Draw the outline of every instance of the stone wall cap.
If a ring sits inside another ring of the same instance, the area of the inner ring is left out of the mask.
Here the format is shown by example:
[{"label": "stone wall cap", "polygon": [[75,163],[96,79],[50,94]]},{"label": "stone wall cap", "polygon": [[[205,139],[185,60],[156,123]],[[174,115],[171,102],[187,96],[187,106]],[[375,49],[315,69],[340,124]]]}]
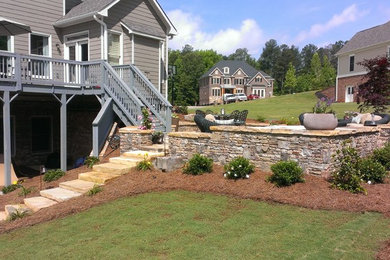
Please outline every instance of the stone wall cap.
[{"label": "stone wall cap", "polygon": [[193,122],[189,121],[180,121],[179,126],[196,126],[196,123],[192,121]]},{"label": "stone wall cap", "polygon": [[150,134],[154,132],[154,130],[142,130],[140,129],[136,126],[126,126],[128,127],[124,127],[119,129],[119,133],[125,133],[142,134]]},{"label": "stone wall cap", "polygon": [[172,132],[168,134],[169,137],[186,138],[196,139],[203,138],[211,138],[211,133],[192,132],[191,132]]}]

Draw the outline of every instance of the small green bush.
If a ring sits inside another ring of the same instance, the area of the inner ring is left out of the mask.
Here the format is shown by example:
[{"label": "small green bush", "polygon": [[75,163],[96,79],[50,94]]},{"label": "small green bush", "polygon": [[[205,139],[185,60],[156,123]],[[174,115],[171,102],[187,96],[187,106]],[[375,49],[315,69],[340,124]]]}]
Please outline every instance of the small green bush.
[{"label": "small green bush", "polygon": [[3,194],[6,194],[11,192],[19,188],[20,188],[20,184],[16,183],[17,184],[12,184],[8,186],[3,187],[2,190]]},{"label": "small green bush", "polygon": [[22,185],[19,187],[21,187],[21,191],[19,192],[19,196],[24,197],[25,197],[33,191],[35,190],[35,187],[31,187],[27,188]]},{"label": "small green bush", "polygon": [[387,143],[383,148],[377,149],[373,151],[373,154],[372,159],[376,161],[383,165],[386,169],[386,170],[390,170],[390,143]]},{"label": "small green bush", "polygon": [[298,118],[293,117],[287,118],[288,117],[284,117],[280,119],[280,123],[282,124],[291,125],[299,125],[300,123]]},{"label": "small green bush", "polygon": [[88,168],[91,168],[100,161],[98,157],[92,156],[88,156],[85,161],[84,164],[87,165]]},{"label": "small green bush", "polygon": [[23,218],[29,214],[27,211],[17,210],[15,212],[11,213],[8,219],[10,221],[14,221],[18,219],[22,219]]},{"label": "small green bush", "polygon": [[143,160],[139,162],[136,166],[136,170],[139,171],[144,171],[153,169],[153,165],[149,158],[148,159],[148,155],[145,155]]},{"label": "small green bush", "polygon": [[173,111],[174,113],[187,115],[188,113],[188,107],[186,106],[178,106],[174,107]]},{"label": "small green bush", "polygon": [[297,162],[293,161],[281,161],[271,166],[271,171],[274,173],[270,176],[269,176],[267,180],[272,183],[274,183],[277,187],[288,186],[300,182],[304,182],[303,174],[303,170],[302,169],[298,164]]},{"label": "small green bush", "polygon": [[257,121],[262,123],[266,122],[266,118],[264,116],[260,115],[258,115],[256,119]]},{"label": "small green bush", "polygon": [[199,154],[194,154],[192,158],[186,164],[183,169],[183,173],[187,174],[198,175],[205,173],[209,173],[212,172],[213,168],[213,160]]},{"label": "small green bush", "polygon": [[65,173],[65,172],[60,169],[55,169],[57,170],[50,170],[48,171],[44,174],[43,179],[45,182],[49,182],[57,180],[66,174]]},{"label": "small green bush", "polygon": [[335,162],[335,170],[336,171],[332,172],[330,181],[332,184],[332,186],[341,190],[346,190],[353,193],[366,193],[365,189],[361,185],[361,180],[359,164],[360,164],[360,158],[355,148],[350,146],[351,140],[344,141],[340,150],[337,150],[334,156]]},{"label": "small green bush", "polygon": [[224,177],[228,179],[248,179],[250,175],[250,174],[254,172],[255,167],[249,160],[241,156],[234,159],[229,163],[224,166],[225,174],[224,172]]},{"label": "small green bush", "polygon": [[371,183],[383,183],[385,178],[386,177],[388,173],[383,165],[376,161],[370,158],[362,159],[359,165],[360,169],[360,177],[363,181]]},{"label": "small green bush", "polygon": [[99,185],[95,184],[93,188],[88,191],[87,194],[89,196],[93,196],[102,191],[103,191],[103,188]]}]

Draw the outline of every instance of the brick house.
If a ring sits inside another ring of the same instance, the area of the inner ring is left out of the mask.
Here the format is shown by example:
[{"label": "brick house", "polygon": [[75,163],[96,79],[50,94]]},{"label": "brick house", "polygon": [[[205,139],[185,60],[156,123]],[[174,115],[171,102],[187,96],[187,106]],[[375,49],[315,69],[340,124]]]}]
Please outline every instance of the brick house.
[{"label": "brick house", "polygon": [[337,54],[338,60],[338,66],[336,84],[336,102],[356,102],[357,88],[363,81],[363,77],[367,73],[363,67],[357,64],[365,59],[369,59],[381,56],[389,55],[390,51],[390,22],[361,31],[355,34]]},{"label": "brick house", "polygon": [[223,94],[232,93],[232,94],[239,93],[245,93],[246,95],[255,94],[262,98],[270,98],[273,94],[273,83],[274,79],[262,71],[257,70],[253,67],[243,61],[229,60],[222,60],[216,64],[203,75],[199,80],[199,104],[204,105],[216,103],[219,104],[223,103]]}]

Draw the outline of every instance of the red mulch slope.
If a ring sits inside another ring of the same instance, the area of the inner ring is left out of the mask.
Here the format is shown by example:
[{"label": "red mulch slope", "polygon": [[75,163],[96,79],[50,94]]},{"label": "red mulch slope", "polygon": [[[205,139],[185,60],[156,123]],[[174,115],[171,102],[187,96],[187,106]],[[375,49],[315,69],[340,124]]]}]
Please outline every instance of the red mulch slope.
[{"label": "red mulch slope", "polygon": [[[258,170],[247,180],[227,180],[223,178],[223,167],[215,164],[213,173],[197,176],[183,175],[180,170],[169,173],[164,173],[156,170],[143,172],[132,171],[128,174],[112,181],[105,185],[103,191],[92,197],[84,196],[70,200],[40,211],[30,216],[11,222],[4,222],[0,224],[0,233],[6,232],[18,228],[33,225],[50,220],[63,217],[80,212],[97,205],[123,197],[154,191],[165,191],[178,189],[199,192],[208,192],[244,198],[288,204],[314,209],[341,210],[357,212],[376,211],[390,217],[390,185],[388,180],[385,184],[365,185],[368,195],[358,194],[352,194],[348,192],[332,189],[327,181],[321,178],[312,176],[306,176],[306,182],[283,188],[277,188],[265,180],[269,173],[265,173]],[[22,198],[17,195],[19,191],[15,191],[0,197],[0,210],[5,204],[21,202]],[[76,174],[89,170],[85,168],[70,171],[61,180],[45,185],[45,188],[57,186],[59,182],[78,178]],[[378,255],[379,259],[386,259],[390,254],[390,240]],[[39,177],[24,181],[26,187],[32,186],[39,187]],[[30,196],[38,195],[37,191]]]}]

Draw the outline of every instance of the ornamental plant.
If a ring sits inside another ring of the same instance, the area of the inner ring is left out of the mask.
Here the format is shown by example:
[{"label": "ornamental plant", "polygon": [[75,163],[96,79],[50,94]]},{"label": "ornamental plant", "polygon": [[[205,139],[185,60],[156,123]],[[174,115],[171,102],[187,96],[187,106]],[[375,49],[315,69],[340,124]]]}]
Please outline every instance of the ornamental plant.
[{"label": "ornamental plant", "polygon": [[65,175],[65,172],[60,169],[55,169],[57,170],[50,170],[45,173],[43,177],[43,181],[48,182],[54,181],[59,179],[60,178]]},{"label": "ornamental plant", "polygon": [[297,162],[293,161],[289,160],[291,161],[281,161],[271,166],[271,170],[273,174],[267,178],[268,181],[275,184],[277,187],[290,186],[296,183],[300,182],[304,182],[303,174],[303,170],[302,169],[298,164]]},{"label": "ornamental plant", "polygon": [[183,169],[183,173],[186,174],[196,175],[200,175],[204,173],[208,173],[212,172],[213,168],[213,161],[212,159],[205,156],[203,156],[197,153],[198,154],[194,154],[192,158],[186,163]]},{"label": "ornamental plant", "polygon": [[333,157],[335,164],[335,170],[332,172],[330,181],[333,187],[341,190],[345,190],[354,193],[366,193],[366,191],[361,185],[360,159],[356,149],[351,146],[351,140],[349,139],[342,143],[342,148],[336,151],[336,153]]},{"label": "ornamental plant", "polygon": [[11,192],[19,188],[20,188],[21,185],[20,184],[16,182],[17,183],[14,183],[8,186],[4,186],[2,189],[3,194],[6,194]]},{"label": "ornamental plant", "polygon": [[385,168],[384,166],[383,166],[378,162],[370,158],[364,158],[366,159],[362,159],[359,165],[360,169],[360,178],[364,181],[370,184],[379,183],[383,183],[385,178],[386,177],[388,173]]},{"label": "ornamental plant", "polygon": [[376,58],[365,60],[359,63],[358,64],[363,66],[368,72],[364,77],[365,83],[358,86],[357,102],[359,106],[360,111],[364,111],[373,106],[375,113],[383,112],[386,110],[388,105],[390,101],[390,73],[389,69],[390,67],[390,63],[387,57],[376,57]]},{"label": "ornamental plant", "polygon": [[153,118],[151,117],[151,113],[149,109],[143,108],[142,107],[141,113],[142,111],[142,115],[138,116],[138,119],[143,121],[139,129],[143,130],[147,130],[152,129],[153,125]]},{"label": "ornamental plant", "polygon": [[385,169],[389,171],[390,169],[390,143],[387,143],[383,148],[375,149],[373,152],[373,154],[372,159],[378,162],[385,167]]},{"label": "ornamental plant", "polygon": [[91,168],[100,161],[98,157],[92,156],[88,156],[85,160],[84,165],[87,165],[88,168]]},{"label": "ornamental plant", "polygon": [[324,97],[322,97],[322,98],[318,100],[316,104],[313,108],[313,113],[335,113],[331,108],[331,106],[334,101],[333,99],[328,99]]},{"label": "ornamental plant", "polygon": [[153,165],[150,159],[149,158],[148,154],[145,154],[144,157],[145,158],[136,165],[136,170],[139,171],[145,171],[153,169]]},{"label": "ornamental plant", "polygon": [[228,179],[249,179],[250,175],[250,174],[254,172],[255,167],[249,160],[241,156],[234,159],[229,163],[224,166],[225,174],[224,172],[224,177]]}]

